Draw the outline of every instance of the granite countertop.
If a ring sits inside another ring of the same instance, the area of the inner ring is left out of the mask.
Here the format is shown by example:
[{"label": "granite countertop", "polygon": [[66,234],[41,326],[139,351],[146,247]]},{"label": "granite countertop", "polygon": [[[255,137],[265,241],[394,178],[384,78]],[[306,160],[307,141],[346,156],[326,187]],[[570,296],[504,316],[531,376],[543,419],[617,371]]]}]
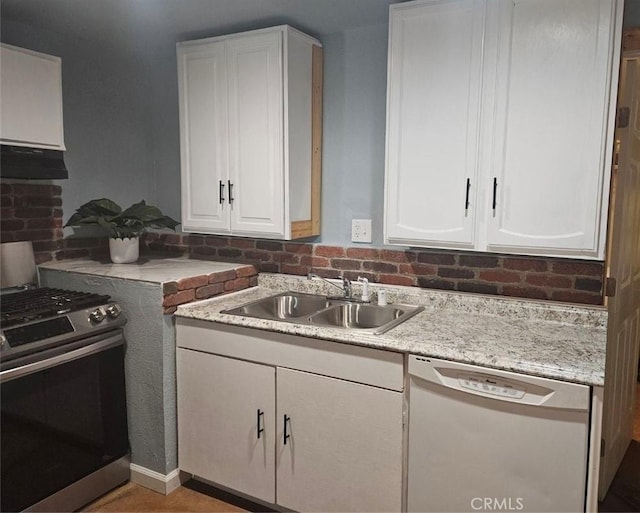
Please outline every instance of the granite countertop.
[{"label": "granite countertop", "polygon": [[[260,274],[257,287],[178,307],[177,316],[310,337],[418,355],[433,357],[588,385],[600,386],[604,385],[607,313],[604,308],[440,291],[405,287],[370,285],[372,292],[382,289],[386,291],[390,303],[400,303],[426,306],[425,310],[384,334],[376,335],[359,331],[264,320],[220,313],[225,310],[287,290],[334,295],[336,291],[324,282],[283,275]],[[354,291],[359,292],[359,285],[354,284]]]},{"label": "granite countertop", "polygon": [[122,264],[115,264],[108,260],[100,261],[85,259],[78,259],[46,262],[38,265],[40,268],[122,279],[162,284],[167,282],[178,281],[195,276],[227,271],[246,266],[246,264],[198,260],[183,258],[147,258],[141,257],[136,263]]}]

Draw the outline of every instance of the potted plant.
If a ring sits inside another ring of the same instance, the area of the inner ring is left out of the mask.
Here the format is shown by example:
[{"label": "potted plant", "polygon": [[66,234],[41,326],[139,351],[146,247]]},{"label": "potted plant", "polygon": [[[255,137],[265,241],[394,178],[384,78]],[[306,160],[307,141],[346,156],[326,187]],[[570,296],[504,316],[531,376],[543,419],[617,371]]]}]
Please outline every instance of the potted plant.
[{"label": "potted plant", "polygon": [[92,226],[101,228],[110,238],[109,243],[111,259],[115,263],[131,263],[137,261],[139,254],[139,237],[145,230],[168,228],[174,230],[179,223],[170,217],[163,214],[157,207],[146,204],[144,200],[134,204],[124,210],[117,204],[111,200],[103,198],[89,201],[78,208],[65,225],[77,227]]}]

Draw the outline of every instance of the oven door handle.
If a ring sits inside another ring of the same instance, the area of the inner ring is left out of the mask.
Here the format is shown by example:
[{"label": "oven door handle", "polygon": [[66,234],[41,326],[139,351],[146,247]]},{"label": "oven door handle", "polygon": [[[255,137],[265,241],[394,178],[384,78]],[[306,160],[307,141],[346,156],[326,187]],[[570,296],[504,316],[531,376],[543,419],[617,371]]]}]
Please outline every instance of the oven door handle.
[{"label": "oven door handle", "polygon": [[124,340],[121,334],[117,334],[94,343],[44,360],[35,362],[0,372],[0,384],[44,370],[75,360],[101,352],[124,344]]}]

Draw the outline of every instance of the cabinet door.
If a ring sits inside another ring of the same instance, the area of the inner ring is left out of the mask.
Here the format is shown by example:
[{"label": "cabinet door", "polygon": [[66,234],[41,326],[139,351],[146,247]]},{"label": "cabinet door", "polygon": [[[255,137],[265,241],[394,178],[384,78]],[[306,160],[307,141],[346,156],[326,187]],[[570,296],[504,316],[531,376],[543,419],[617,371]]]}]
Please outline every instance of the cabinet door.
[{"label": "cabinet door", "polygon": [[[401,511],[402,475],[403,401],[401,393],[302,372],[277,368],[278,418],[277,471],[277,504],[298,511]],[[285,443],[285,416],[287,438]]]},{"label": "cabinet door", "polygon": [[608,171],[611,140],[607,136],[616,1],[612,0],[510,0],[492,4],[498,7],[499,35],[497,42],[497,104],[494,145],[486,187],[492,189],[496,181],[495,205],[489,205],[488,248],[493,251],[519,251],[530,253],[603,257],[604,220],[603,215],[603,186],[608,191]]},{"label": "cabinet door", "polygon": [[274,440],[275,426],[275,368],[271,367],[179,348],[177,352],[178,447],[179,467],[184,471],[271,503],[275,501]]},{"label": "cabinet door", "polygon": [[61,62],[60,58],[2,44],[0,48],[0,89],[2,108],[0,112],[0,139],[4,144],[19,145],[64,150],[63,133],[63,115],[61,69]]},{"label": "cabinet door", "polygon": [[265,234],[284,235],[283,117],[283,86],[282,33],[278,31],[233,37],[228,40],[229,100],[229,167],[232,186],[231,228],[234,234],[256,235]]},{"label": "cabinet door", "polygon": [[446,247],[474,247],[475,213],[478,207],[478,165],[483,35],[484,25],[484,4],[476,0],[437,0],[393,6],[391,14],[389,56],[385,224],[385,238],[390,243]]},{"label": "cabinet door", "polygon": [[227,74],[224,42],[210,42],[205,44],[178,46],[179,103],[180,112],[182,190],[182,225],[184,231],[211,233],[229,233],[229,211],[227,173],[228,165],[227,94]]}]

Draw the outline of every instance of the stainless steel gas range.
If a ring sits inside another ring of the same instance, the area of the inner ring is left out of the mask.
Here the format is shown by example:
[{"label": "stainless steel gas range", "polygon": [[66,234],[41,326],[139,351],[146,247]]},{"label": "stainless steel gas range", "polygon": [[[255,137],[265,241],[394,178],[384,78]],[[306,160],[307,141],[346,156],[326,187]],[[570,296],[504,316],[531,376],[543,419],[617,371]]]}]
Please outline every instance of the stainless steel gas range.
[{"label": "stainless steel gas range", "polygon": [[129,478],[127,425],[124,368],[124,341],[122,329],[126,319],[119,306],[107,296],[48,288],[35,288],[0,295],[1,488],[0,497],[0,511],[74,511]]}]

